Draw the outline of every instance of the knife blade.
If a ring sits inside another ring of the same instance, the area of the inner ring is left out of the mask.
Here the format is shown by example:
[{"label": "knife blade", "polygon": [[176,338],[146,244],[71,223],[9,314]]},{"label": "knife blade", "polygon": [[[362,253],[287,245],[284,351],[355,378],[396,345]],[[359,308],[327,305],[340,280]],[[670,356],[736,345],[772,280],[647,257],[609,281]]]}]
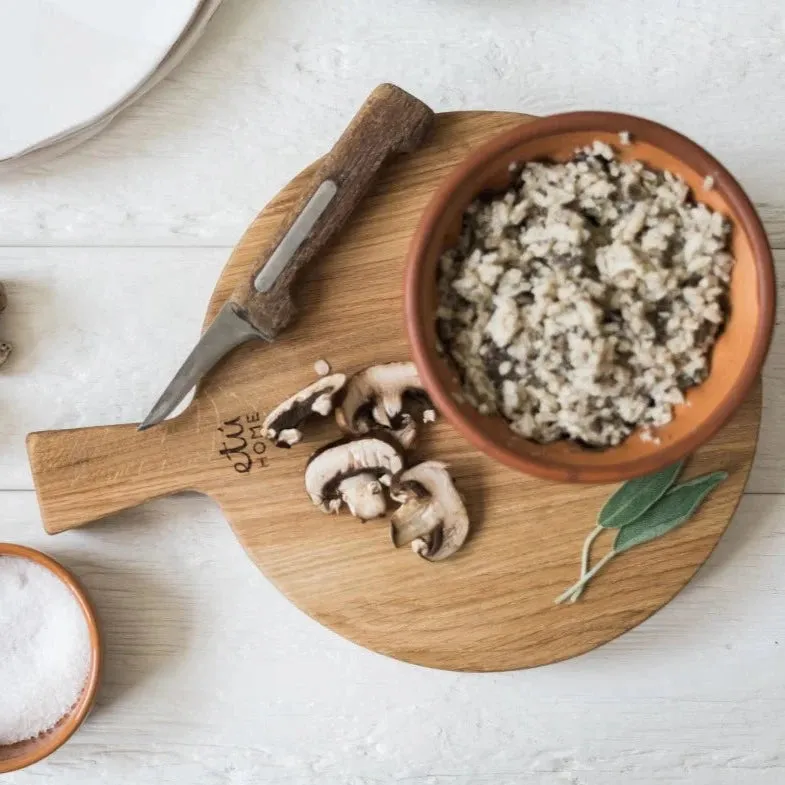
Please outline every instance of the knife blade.
[{"label": "knife blade", "polygon": [[242,280],[139,427],[142,431],[163,421],[222,357],[244,342],[256,339],[272,341],[295,319],[296,311],[292,296],[297,275],[315,259],[344,224],[371,186],[382,165],[393,155],[413,151],[423,142],[433,123],[434,114],[427,105],[394,85],[384,84],[374,90],[330,152],[322,160],[298,202],[283,221],[272,243],[260,253],[250,274]]},{"label": "knife blade", "polygon": [[[256,339],[272,341],[274,337],[255,327],[236,303],[228,301],[186,359],[138,429],[142,431],[164,420],[224,355],[246,341]],[[321,184],[268,260],[255,277],[254,286],[258,292],[267,292],[274,286],[276,280],[312,230],[314,225],[337,192],[337,186],[331,179]]]},{"label": "knife blade", "polygon": [[227,302],[221,309],[215,319],[186,359],[145,419],[137,428],[140,432],[164,420],[213,366],[226,354],[238,345],[253,339],[269,340],[244,318],[234,303]]}]

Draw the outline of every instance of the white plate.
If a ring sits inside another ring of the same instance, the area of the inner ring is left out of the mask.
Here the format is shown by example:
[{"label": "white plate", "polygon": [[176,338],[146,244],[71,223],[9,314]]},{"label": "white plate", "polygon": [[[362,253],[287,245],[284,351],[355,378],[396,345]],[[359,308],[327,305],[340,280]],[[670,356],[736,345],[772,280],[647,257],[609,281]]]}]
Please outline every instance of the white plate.
[{"label": "white plate", "polygon": [[188,25],[201,0],[0,0],[0,161],[92,121],[119,103],[154,71]]}]

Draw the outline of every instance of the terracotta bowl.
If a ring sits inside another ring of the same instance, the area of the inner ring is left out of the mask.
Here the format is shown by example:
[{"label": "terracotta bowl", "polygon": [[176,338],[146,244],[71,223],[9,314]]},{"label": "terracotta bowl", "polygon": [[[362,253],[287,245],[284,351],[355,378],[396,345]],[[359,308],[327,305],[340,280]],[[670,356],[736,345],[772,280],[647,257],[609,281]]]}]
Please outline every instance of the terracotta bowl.
[{"label": "terracotta bowl", "polygon": [[0,557],[12,556],[30,559],[48,569],[64,583],[72,592],[81,606],[89,631],[92,656],[91,665],[86,684],[80,697],[70,712],[52,729],[36,738],[10,745],[0,745],[0,774],[16,771],[42,760],[64,744],[75,732],[86,718],[94,703],[99,682],[102,660],[102,650],[98,626],[93,608],[84,590],[71,573],[51,558],[36,550],[12,544],[0,543]]},{"label": "terracotta bowl", "polygon": [[[775,305],[775,285],[771,250],[757,213],[739,184],[723,166],[699,146],[674,131],[645,119],[614,113],[580,112],[545,117],[505,132],[475,151],[448,177],[429,202],[409,250],[405,284],[405,307],[408,332],[414,358],[423,382],[439,410],[458,431],[487,455],[519,471],[558,482],[615,482],[653,472],[689,454],[712,437],[740,405],[760,373],[772,333]],[[465,209],[482,192],[505,189],[510,181],[509,164],[544,158],[566,160],[576,148],[597,139],[610,143],[624,159],[639,159],[655,169],[666,169],[683,176],[696,199],[723,213],[732,224],[732,249],[735,259],[730,295],[731,311],[726,329],[714,347],[709,379],[687,393],[687,404],[676,407],[673,422],[657,431],[661,443],[645,442],[635,432],[620,446],[599,450],[586,449],[566,440],[542,446],[515,434],[500,417],[485,417],[459,398],[459,375],[437,354],[435,325],[437,264],[441,254],[456,243]],[[619,132],[630,132],[633,144],[620,146]],[[711,191],[703,188],[706,175],[715,181]]]}]

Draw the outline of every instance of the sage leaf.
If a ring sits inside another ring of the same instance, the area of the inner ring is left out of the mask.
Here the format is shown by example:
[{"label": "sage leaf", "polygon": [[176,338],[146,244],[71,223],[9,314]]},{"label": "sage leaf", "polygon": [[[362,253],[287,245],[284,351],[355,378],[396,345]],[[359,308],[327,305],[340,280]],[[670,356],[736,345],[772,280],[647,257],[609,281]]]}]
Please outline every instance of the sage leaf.
[{"label": "sage leaf", "polygon": [[728,477],[727,472],[719,471],[683,483],[670,490],[656,503],[634,521],[620,529],[613,546],[613,552],[618,554],[655,539],[671,531],[690,519],[710,492]]},{"label": "sage leaf", "polygon": [[598,525],[604,528],[614,528],[619,529],[630,524],[641,516],[665,495],[675,482],[683,467],[684,461],[682,460],[654,474],[626,482],[610,497],[600,512],[598,519]]}]

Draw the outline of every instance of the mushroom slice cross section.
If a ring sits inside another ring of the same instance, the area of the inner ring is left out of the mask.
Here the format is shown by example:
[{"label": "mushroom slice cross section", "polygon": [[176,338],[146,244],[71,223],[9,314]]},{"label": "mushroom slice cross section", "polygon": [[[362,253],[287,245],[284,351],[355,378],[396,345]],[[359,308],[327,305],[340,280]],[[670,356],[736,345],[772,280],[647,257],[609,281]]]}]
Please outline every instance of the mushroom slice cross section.
[{"label": "mushroom slice cross section", "polygon": [[394,479],[391,488],[391,497],[402,505],[392,516],[391,529],[393,544],[397,547],[410,544],[415,552],[429,561],[442,561],[457,552],[466,540],[471,525],[463,500],[454,485],[445,464],[435,461],[426,461],[410,468]]},{"label": "mushroom slice cross section", "polygon": [[336,419],[342,430],[349,433],[364,434],[379,426],[393,431],[405,448],[410,448],[416,436],[416,423],[433,422],[436,418],[436,411],[422,385],[414,363],[410,362],[393,362],[369,367],[351,377],[346,387],[341,405],[336,409]]},{"label": "mushroom slice cross section", "polygon": [[319,379],[275,407],[264,419],[262,433],[279,447],[288,448],[300,442],[303,436],[301,426],[312,415],[328,416],[333,410],[335,397],[344,387],[347,378],[345,374],[337,373]]},{"label": "mushroom slice cross section", "polygon": [[398,445],[378,436],[368,436],[351,439],[343,439],[328,445],[313,455],[306,466],[305,487],[313,503],[326,513],[338,513],[344,503],[355,517],[365,520],[382,517],[387,510],[387,500],[384,486],[389,486],[394,476],[402,471],[404,464],[403,453]]}]

